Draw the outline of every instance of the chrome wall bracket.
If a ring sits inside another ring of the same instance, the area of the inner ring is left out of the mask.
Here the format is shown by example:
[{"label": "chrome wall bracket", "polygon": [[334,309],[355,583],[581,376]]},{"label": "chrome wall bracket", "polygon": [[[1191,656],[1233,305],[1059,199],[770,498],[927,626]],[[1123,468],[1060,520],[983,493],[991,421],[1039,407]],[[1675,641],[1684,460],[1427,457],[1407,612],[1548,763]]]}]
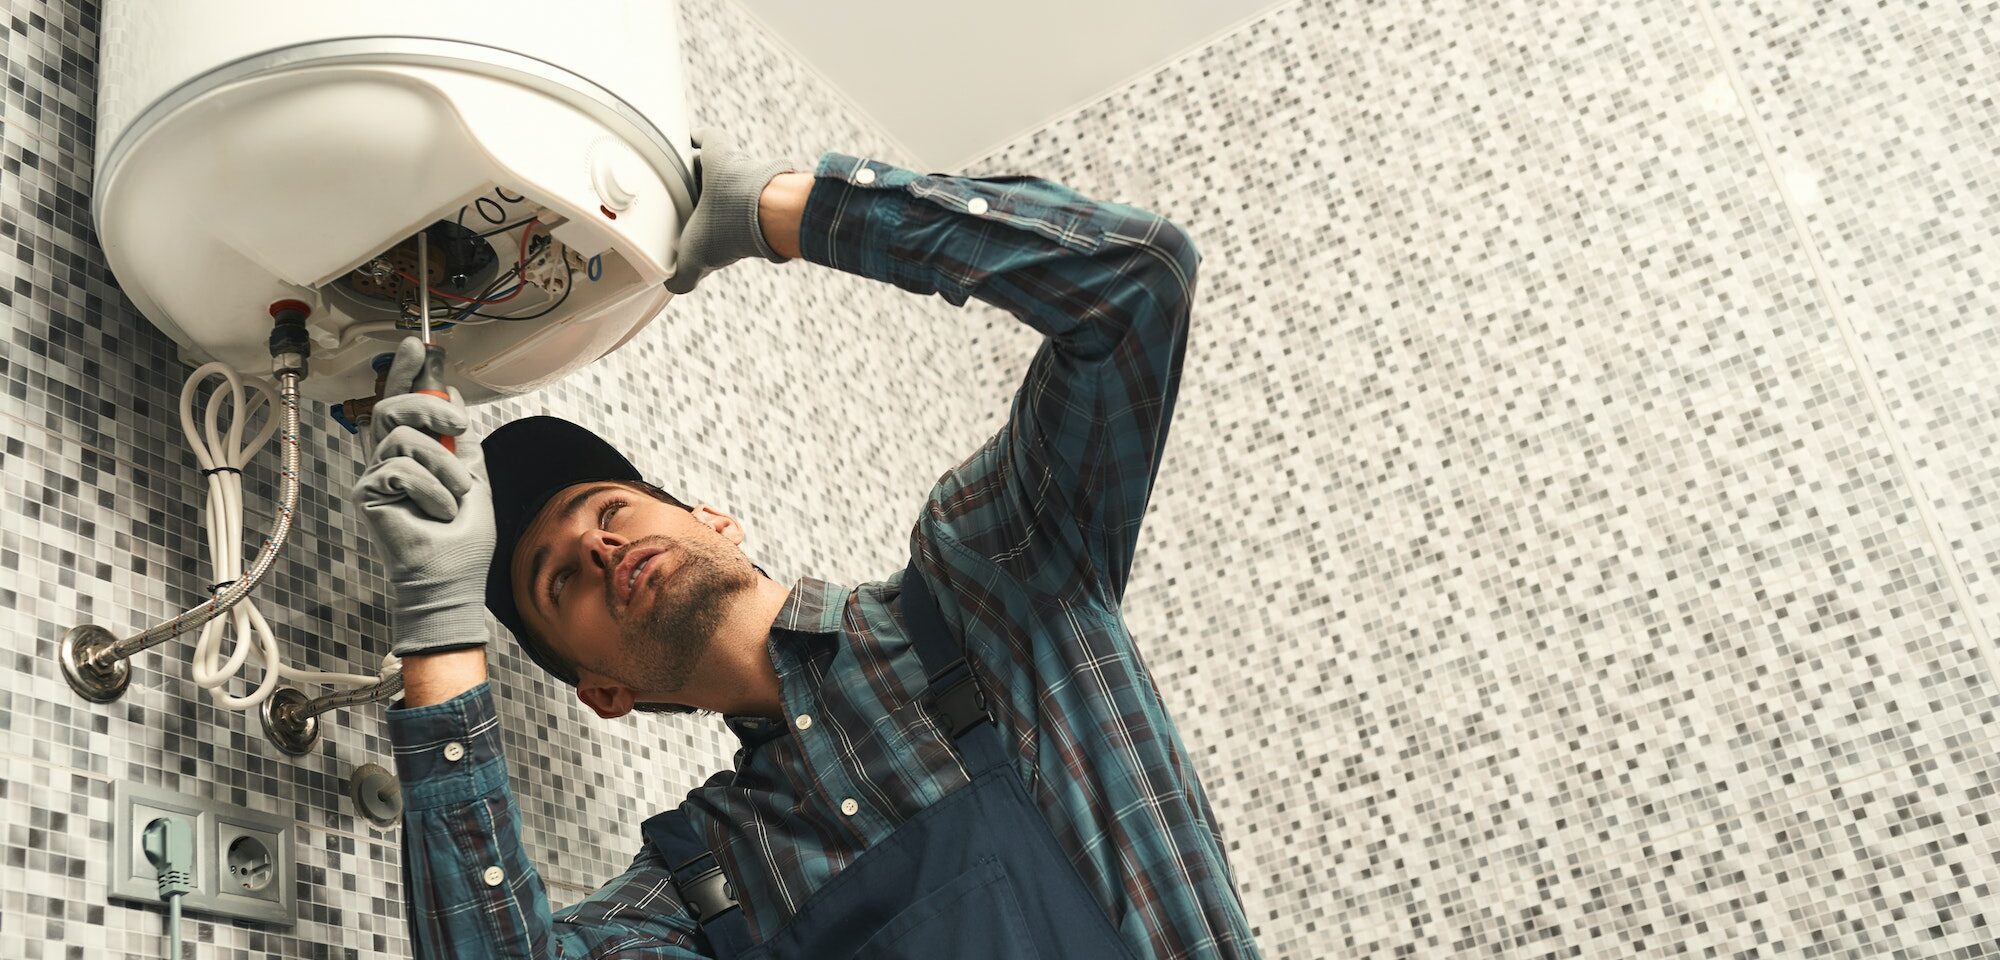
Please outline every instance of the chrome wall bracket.
[{"label": "chrome wall bracket", "polygon": [[109,656],[119,638],[109,630],[92,623],[71,628],[60,641],[58,657],[65,680],[79,695],[92,702],[105,703],[118,699],[128,687],[131,679],[130,658]]},{"label": "chrome wall bracket", "polygon": [[261,716],[266,736],[285,753],[299,757],[312,751],[319,739],[318,715],[337,708],[392,699],[402,692],[404,680],[398,668],[375,684],[311,698],[292,686],[279,687],[262,703]]},{"label": "chrome wall bracket", "polygon": [[262,725],[267,738],[283,752],[293,756],[302,756],[311,752],[318,742],[320,734],[316,715],[305,714],[302,709],[309,701],[305,694],[296,688],[286,686],[277,688],[261,705]]}]

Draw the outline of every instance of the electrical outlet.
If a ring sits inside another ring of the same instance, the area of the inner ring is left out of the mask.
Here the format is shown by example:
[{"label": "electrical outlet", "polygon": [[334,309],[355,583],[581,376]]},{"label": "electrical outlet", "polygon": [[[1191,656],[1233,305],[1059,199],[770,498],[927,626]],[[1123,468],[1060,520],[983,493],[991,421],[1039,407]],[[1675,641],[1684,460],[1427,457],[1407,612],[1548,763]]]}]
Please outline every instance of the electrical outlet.
[{"label": "electrical outlet", "polygon": [[262,896],[273,889],[273,843],[253,832],[244,832],[232,837],[223,834],[218,830],[218,846],[222,848],[221,889],[245,895]]},{"label": "electrical outlet", "polygon": [[144,853],[143,834],[148,824],[159,817],[176,817],[188,822],[195,841],[195,861],[191,866],[191,887],[184,901],[212,892],[204,884],[203,858],[207,857],[200,840],[209,825],[210,812],[205,801],[163,791],[141,797],[121,795],[112,876],[112,893],[158,901],[157,872]]},{"label": "electrical outlet", "polygon": [[238,914],[273,920],[277,916],[290,917],[295,857],[292,852],[290,823],[274,817],[239,810],[218,813],[215,820],[215,840],[209,849],[217,866],[216,901]]},{"label": "electrical outlet", "polygon": [[163,814],[187,818],[193,827],[195,859],[190,892],[181,899],[184,911],[258,921],[289,927],[295,923],[295,862],[290,821],[282,817],[143,784],[120,781],[114,784],[113,861],[109,894],[112,898],[159,906],[156,875],[142,848],[142,835],[147,824]]},{"label": "electrical outlet", "polygon": [[194,838],[195,861],[191,871],[191,889],[183,899],[184,904],[211,892],[213,887],[206,885],[204,861],[208,856],[203,839],[212,828],[210,807],[207,801],[140,784],[118,782],[114,790],[114,827],[113,858],[109,892],[113,897],[158,902],[157,873],[144,853],[143,834],[148,823],[161,816],[179,817],[189,822]]}]

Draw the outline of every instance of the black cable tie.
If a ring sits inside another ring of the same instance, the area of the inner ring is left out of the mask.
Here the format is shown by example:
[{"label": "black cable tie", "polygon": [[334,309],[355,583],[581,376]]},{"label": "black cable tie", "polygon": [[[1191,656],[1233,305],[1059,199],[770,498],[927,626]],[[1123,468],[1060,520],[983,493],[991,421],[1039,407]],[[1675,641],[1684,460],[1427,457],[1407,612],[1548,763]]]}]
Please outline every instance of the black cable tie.
[{"label": "black cable tie", "polygon": [[200,471],[204,476],[207,476],[222,472],[231,472],[241,475],[243,471],[239,468],[230,466],[223,466],[204,469]]},{"label": "black cable tie", "polygon": [[237,579],[232,579],[209,585],[207,589],[212,597],[218,596],[220,592],[236,583]]}]

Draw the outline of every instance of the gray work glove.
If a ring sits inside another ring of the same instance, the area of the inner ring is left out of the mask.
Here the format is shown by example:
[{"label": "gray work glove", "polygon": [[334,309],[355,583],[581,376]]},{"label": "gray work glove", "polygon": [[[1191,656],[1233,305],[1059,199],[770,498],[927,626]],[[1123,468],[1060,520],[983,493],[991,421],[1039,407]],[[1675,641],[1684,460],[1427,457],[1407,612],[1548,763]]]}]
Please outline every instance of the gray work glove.
[{"label": "gray work glove", "polygon": [[[372,460],[352,490],[351,498],[369,524],[391,581],[393,654],[404,657],[485,644],[490,636],[483,616],[484,587],[496,541],[492,499],[480,443],[468,435],[469,417],[457,389],[448,387],[450,400],[409,392],[426,355],[421,340],[409,336],[399,346],[384,385],[383,399],[374,407],[369,440],[375,444]],[[429,434],[456,436],[455,456]]]},{"label": "gray work glove", "polygon": [[734,136],[719,128],[709,127],[693,131],[690,141],[699,149],[694,168],[699,185],[699,199],[678,240],[674,273],[665,284],[674,294],[688,294],[707,273],[749,256],[760,256],[775,263],[788,260],[775,252],[764,237],[759,221],[759,199],[764,188],[778,175],[799,169],[786,159],[747,159],[740,154]]}]

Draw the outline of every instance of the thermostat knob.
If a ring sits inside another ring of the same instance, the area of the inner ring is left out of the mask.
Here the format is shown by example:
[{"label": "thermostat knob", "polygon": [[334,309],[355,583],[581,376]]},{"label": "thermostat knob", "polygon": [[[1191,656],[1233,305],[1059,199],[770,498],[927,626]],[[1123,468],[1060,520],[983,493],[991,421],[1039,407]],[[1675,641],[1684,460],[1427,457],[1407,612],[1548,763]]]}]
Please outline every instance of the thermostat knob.
[{"label": "thermostat knob", "polygon": [[605,139],[597,142],[591,152],[591,175],[594,188],[605,206],[613,211],[622,211],[633,205],[643,184],[646,172],[644,162],[629,147],[615,140]]}]

